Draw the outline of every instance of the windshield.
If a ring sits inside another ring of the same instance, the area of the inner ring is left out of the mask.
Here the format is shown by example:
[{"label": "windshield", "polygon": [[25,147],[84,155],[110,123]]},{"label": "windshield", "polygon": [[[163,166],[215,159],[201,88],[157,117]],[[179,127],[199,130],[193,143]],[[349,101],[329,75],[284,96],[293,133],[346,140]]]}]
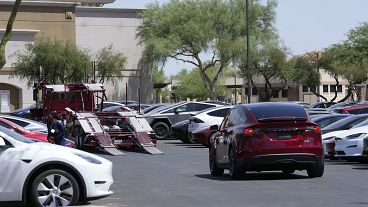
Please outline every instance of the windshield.
[{"label": "windshield", "polygon": [[10,139],[12,138],[18,141],[25,143],[33,143],[35,142],[30,139],[25,137],[20,134],[10,130],[4,127],[0,126],[0,132],[4,133],[6,135],[5,137],[6,139]]},{"label": "windshield", "polygon": [[261,104],[255,104],[251,106],[251,105],[248,106],[250,110],[256,118],[257,120],[270,118],[281,117],[294,117],[303,118],[307,119],[307,115],[303,107],[299,105],[295,104],[270,104],[265,103]]},{"label": "windshield", "polygon": [[352,116],[345,118],[323,128],[323,130],[332,130],[339,129],[348,125],[354,126],[355,125],[360,123],[364,121],[368,118],[368,115],[363,116],[355,115],[353,116]]}]

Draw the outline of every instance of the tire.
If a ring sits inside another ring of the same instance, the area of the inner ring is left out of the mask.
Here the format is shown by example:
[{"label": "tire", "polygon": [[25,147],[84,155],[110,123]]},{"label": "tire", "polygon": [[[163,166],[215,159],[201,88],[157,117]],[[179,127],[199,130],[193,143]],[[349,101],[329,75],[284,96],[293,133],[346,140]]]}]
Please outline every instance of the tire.
[{"label": "tire", "polygon": [[281,171],[285,174],[292,174],[296,171],[293,169],[285,169]]},{"label": "tire", "polygon": [[245,171],[239,168],[239,166],[237,158],[236,153],[233,147],[230,147],[229,152],[229,172],[230,176],[233,180],[237,180],[242,179],[245,177]]},{"label": "tire", "polygon": [[310,178],[321,177],[324,173],[324,161],[322,158],[322,161],[320,163],[313,166],[308,169],[307,168],[307,173]]},{"label": "tire", "polygon": [[224,169],[220,168],[217,167],[216,156],[216,150],[212,145],[209,149],[209,163],[210,171],[212,176],[222,176],[224,173]]},{"label": "tire", "polygon": [[74,205],[78,202],[80,193],[78,184],[76,180],[72,175],[65,171],[56,169],[54,170],[48,170],[42,173],[35,178],[32,183],[31,190],[31,200],[34,206],[52,206],[52,204],[56,204],[53,206],[69,206]]},{"label": "tire", "polygon": [[153,129],[156,134],[157,139],[167,139],[169,137],[170,133],[170,127],[164,122],[158,122],[154,124],[152,128],[153,128]]}]

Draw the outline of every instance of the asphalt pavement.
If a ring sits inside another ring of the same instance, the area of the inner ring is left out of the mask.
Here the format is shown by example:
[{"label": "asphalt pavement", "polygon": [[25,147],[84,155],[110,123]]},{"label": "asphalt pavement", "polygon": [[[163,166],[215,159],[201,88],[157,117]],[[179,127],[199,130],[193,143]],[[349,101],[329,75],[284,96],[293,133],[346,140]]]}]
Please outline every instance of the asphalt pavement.
[{"label": "asphalt pavement", "polygon": [[106,198],[90,202],[89,206],[144,207],[188,207],[192,206],[209,207],[238,207],[279,207],[302,207],[321,206],[325,207],[368,206],[368,164],[351,163],[343,161],[325,161],[325,175],[321,178],[308,178],[305,171],[297,171],[291,175],[285,175],[279,172],[248,173],[244,180],[236,181],[231,180],[226,171],[224,177],[212,177],[209,172],[208,163],[208,149],[200,145],[184,144],[179,140],[158,141],[158,148],[166,154],[162,155],[151,155],[133,152],[127,152],[127,156],[103,156],[114,163],[113,175],[115,180],[112,188],[114,194]]}]

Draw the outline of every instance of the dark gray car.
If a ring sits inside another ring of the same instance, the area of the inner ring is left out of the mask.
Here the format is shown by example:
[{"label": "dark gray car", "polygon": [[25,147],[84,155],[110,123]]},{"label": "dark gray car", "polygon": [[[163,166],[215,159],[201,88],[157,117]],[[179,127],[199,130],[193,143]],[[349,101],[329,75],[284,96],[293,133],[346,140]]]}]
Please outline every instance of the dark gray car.
[{"label": "dark gray car", "polygon": [[189,119],[190,114],[210,108],[220,106],[220,105],[208,103],[198,102],[182,102],[166,107],[161,107],[146,114],[144,116],[155,132],[158,139],[165,139],[169,137],[171,133],[170,127],[175,124],[181,121]]}]

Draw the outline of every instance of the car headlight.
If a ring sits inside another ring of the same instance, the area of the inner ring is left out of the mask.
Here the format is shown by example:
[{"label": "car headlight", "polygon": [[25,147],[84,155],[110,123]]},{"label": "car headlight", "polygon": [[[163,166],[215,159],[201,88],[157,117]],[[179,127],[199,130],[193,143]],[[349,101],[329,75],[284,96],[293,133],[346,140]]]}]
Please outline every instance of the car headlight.
[{"label": "car headlight", "polygon": [[333,136],[329,137],[323,138],[324,141],[328,140],[333,139],[336,137]]},{"label": "car headlight", "polygon": [[358,133],[356,134],[350,135],[345,138],[347,139],[357,139],[362,138],[368,134],[366,133]]},{"label": "car headlight", "polygon": [[101,164],[102,162],[94,158],[89,156],[76,153],[73,153],[76,155],[80,157],[88,162],[95,164]]}]

